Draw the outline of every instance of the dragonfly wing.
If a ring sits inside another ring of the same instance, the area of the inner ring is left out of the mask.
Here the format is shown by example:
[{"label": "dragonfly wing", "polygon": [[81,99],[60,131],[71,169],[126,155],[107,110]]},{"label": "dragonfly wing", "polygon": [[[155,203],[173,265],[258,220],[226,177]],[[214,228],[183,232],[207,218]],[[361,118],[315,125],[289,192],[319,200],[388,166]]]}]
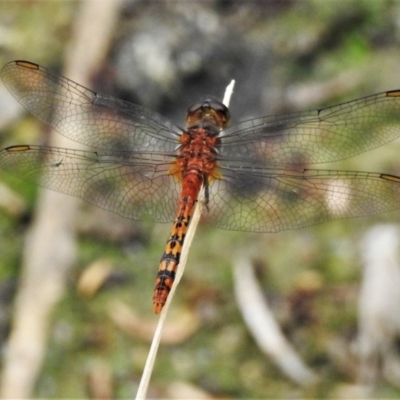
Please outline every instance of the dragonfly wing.
[{"label": "dragonfly wing", "polygon": [[0,153],[0,167],[22,179],[56,191],[75,196],[108,210],[115,212],[124,217],[136,219],[147,219],[158,222],[169,222],[173,220],[175,213],[175,208],[179,198],[180,187],[168,173],[172,161],[164,155],[152,153],[148,154],[144,153],[138,154],[115,152],[96,152],[48,147],[21,145],[3,149]]},{"label": "dragonfly wing", "polygon": [[400,177],[376,173],[307,169],[300,171],[276,170],[272,169],[268,171],[223,171],[224,178],[213,182],[210,188],[209,212],[204,211],[205,218],[218,227],[226,229],[260,232],[276,232],[289,229],[299,228],[324,222],[330,220],[356,217],[383,212],[400,208]]},{"label": "dragonfly wing", "polygon": [[0,74],[5,85],[14,96],[26,109],[43,122],[51,126],[61,134],[77,142],[93,147],[110,150],[129,151],[173,151],[178,143],[176,138],[182,131],[160,115],[140,106],[104,95],[96,93],[72,81],[36,64],[24,61],[13,61],[4,66]]},{"label": "dragonfly wing", "polygon": [[281,164],[283,168],[288,165],[331,162],[345,159],[380,146],[395,139],[400,136],[400,90],[393,90],[330,107],[313,111],[277,116],[268,116],[247,121],[227,129],[222,135],[222,144],[220,152],[222,157],[244,157],[255,160],[262,164],[270,163],[274,165]]}]

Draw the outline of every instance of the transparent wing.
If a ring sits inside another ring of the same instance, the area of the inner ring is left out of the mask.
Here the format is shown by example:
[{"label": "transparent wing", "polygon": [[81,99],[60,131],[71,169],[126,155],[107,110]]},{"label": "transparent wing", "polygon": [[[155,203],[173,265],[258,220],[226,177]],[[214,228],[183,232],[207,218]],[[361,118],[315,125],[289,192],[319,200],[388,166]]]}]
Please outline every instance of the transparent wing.
[{"label": "transparent wing", "polygon": [[[400,208],[400,177],[375,173],[308,169],[301,171],[272,169],[268,171],[247,172],[225,169],[223,173],[223,179],[211,182],[209,207],[204,212],[204,217],[219,228],[260,232],[274,232],[317,224],[330,220],[362,216]],[[128,218],[139,219],[148,219],[158,222],[168,222],[174,219],[181,186],[168,174],[171,164],[169,157],[156,153],[135,155],[119,152],[95,152],[56,148],[22,145],[7,148],[0,152],[0,166],[12,174],[50,189],[72,195]]]},{"label": "transparent wing", "polygon": [[59,133],[75,141],[92,147],[109,150],[131,151],[156,151],[173,152],[177,144],[177,137],[182,131],[160,115],[140,106],[104,95],[96,93],[72,81],[36,64],[25,61],[14,61],[5,65],[0,74],[5,85],[17,100],[29,111],[40,120],[56,129]]},{"label": "transparent wing", "polygon": [[[218,163],[221,178],[212,182],[206,218],[219,227],[227,229],[270,232],[302,227],[334,219],[355,217],[399,208],[400,178],[391,175],[357,172],[305,169],[309,164],[340,160],[379,146],[398,137],[400,133],[400,91],[390,91],[328,108],[310,112],[260,118],[245,122],[222,132]],[[126,217],[138,219],[148,218],[160,222],[172,221],[179,198],[179,186],[168,173],[176,157],[175,148],[181,130],[157,114],[136,105],[98,94],[33,63],[18,61],[6,65],[0,74],[7,87],[24,106],[36,116],[73,140],[102,149],[94,152],[31,146],[16,146],[0,151],[0,166],[20,177],[48,188],[76,196]]]},{"label": "transparent wing", "polygon": [[328,108],[309,112],[259,118],[232,127],[221,133],[221,145],[218,161],[222,179],[214,182],[211,189],[212,199],[209,203],[208,219],[220,228],[266,232],[271,232],[302,227],[334,219],[357,217],[400,208],[400,178],[382,174],[342,171],[329,171],[308,169],[309,164],[338,161],[380,146],[400,136],[400,89],[378,94]]},{"label": "transparent wing", "polygon": [[0,166],[7,171],[27,181],[35,183],[43,187],[67,194],[79,197],[86,201],[108,210],[115,212],[124,217],[136,219],[148,219],[158,222],[169,222],[173,220],[175,215],[179,197],[180,187],[168,173],[172,161],[168,156],[154,153],[143,153],[134,155],[130,152],[116,152],[108,151],[96,152],[47,147],[22,145],[7,148],[0,151]]},{"label": "transparent wing", "polygon": [[320,223],[330,220],[357,217],[383,212],[400,208],[400,177],[376,173],[306,169],[302,171],[271,169],[267,171],[253,171],[223,170],[224,179],[215,181],[211,184],[210,191],[209,211],[204,211],[205,218],[220,228],[227,229],[260,232],[277,232],[283,230],[298,228]]},{"label": "transparent wing", "polygon": [[380,146],[395,139],[400,136],[400,90],[394,90],[370,96],[338,105],[314,111],[275,116],[263,117],[247,121],[227,129],[222,135],[221,157],[228,159],[242,160],[246,162],[251,161],[255,164],[289,165],[307,163],[307,164],[331,162],[345,159]]}]

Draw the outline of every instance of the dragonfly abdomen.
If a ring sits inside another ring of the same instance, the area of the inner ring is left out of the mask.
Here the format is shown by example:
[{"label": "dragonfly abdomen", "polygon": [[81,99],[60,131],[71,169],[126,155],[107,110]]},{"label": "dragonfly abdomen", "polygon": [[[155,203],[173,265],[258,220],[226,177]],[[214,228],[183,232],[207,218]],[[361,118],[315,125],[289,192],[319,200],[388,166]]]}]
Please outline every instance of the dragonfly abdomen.
[{"label": "dragonfly abdomen", "polygon": [[175,275],[180,261],[180,258],[186,234],[198,195],[204,180],[202,174],[197,171],[191,171],[183,179],[182,191],[177,214],[163,254],[160,261],[159,271],[157,275],[153,298],[153,307],[156,314],[160,313],[166,301],[175,279]]}]

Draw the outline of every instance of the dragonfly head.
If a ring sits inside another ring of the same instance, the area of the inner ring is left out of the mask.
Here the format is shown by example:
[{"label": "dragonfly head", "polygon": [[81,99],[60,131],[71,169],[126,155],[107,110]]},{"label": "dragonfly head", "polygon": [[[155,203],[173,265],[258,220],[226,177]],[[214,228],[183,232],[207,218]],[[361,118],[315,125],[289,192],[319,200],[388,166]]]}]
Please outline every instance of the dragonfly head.
[{"label": "dragonfly head", "polygon": [[219,131],[225,128],[229,122],[230,116],[229,109],[220,101],[212,97],[208,97],[197,102],[187,109],[187,124],[188,128],[198,125],[210,125],[214,127]]}]

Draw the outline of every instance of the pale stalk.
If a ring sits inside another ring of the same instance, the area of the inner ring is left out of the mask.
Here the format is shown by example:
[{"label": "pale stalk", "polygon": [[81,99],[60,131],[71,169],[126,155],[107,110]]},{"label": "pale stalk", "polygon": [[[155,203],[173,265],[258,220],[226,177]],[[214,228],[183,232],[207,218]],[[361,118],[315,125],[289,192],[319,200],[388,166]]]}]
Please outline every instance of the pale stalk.
[{"label": "pale stalk", "polygon": [[235,83],[235,80],[232,80],[228,86],[226,88],[223,100],[223,104],[227,107],[229,107],[229,106]]},{"label": "pale stalk", "polygon": [[[153,338],[140,383],[136,397],[136,400],[145,400],[151,376],[155,361],[158,348],[160,343],[163,327],[169,307],[171,303],[178,285],[184,272],[191,244],[193,239],[204,207],[204,187],[202,187],[199,197],[199,201],[197,201],[185,239],[176,276],[165,305],[162,310],[160,316]],[[232,94],[235,82],[233,79],[225,90],[223,102],[228,108]]]}]

